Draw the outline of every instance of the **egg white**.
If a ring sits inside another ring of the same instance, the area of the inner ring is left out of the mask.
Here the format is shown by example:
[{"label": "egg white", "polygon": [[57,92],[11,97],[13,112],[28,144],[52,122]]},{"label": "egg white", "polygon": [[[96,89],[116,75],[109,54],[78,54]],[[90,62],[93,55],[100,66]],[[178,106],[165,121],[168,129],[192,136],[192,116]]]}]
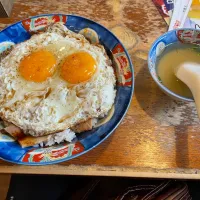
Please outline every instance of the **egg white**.
[{"label": "egg white", "polygon": [[[9,55],[2,60],[0,64],[0,115],[3,119],[12,123],[23,129],[25,133],[35,136],[39,136],[61,131],[71,127],[90,118],[98,117],[107,113],[112,107],[116,93],[114,88],[116,82],[113,69],[108,63],[108,58],[106,57],[104,48],[91,45],[82,35],[70,32],[63,24],[61,34],[56,29],[55,33],[52,28],[51,31],[35,35],[33,35],[30,39],[15,46]],[[54,75],[41,83],[36,83],[25,80],[19,73],[19,65],[21,60],[32,52],[39,50],[40,49],[45,49],[53,53],[56,58],[56,71]],[[69,55],[80,51],[84,51],[90,54],[95,60],[97,64],[97,73],[88,81],[80,84],[74,85],[69,84],[60,77],[60,68],[65,58]],[[63,35],[63,30],[67,34]]]}]

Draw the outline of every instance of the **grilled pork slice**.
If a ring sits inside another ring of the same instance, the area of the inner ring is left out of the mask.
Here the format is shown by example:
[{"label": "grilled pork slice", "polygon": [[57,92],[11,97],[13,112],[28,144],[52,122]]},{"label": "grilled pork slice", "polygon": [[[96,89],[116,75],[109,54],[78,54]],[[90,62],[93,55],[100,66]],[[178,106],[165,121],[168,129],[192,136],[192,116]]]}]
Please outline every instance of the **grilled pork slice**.
[{"label": "grilled pork slice", "polygon": [[46,142],[48,140],[48,136],[36,137],[25,135],[22,130],[18,127],[12,124],[7,127],[3,129],[5,130],[5,131],[15,139],[17,140],[22,147],[23,148],[31,146],[33,146],[42,142]]},{"label": "grilled pork slice", "polygon": [[[28,147],[40,144],[43,144],[45,147],[45,143],[49,145],[48,141],[51,137],[51,141],[53,135],[59,134],[61,133],[55,133],[51,135],[36,137],[31,136],[29,135],[25,135],[21,129],[13,124],[6,122],[4,123],[7,127],[3,129],[4,134],[5,133],[7,133],[11,136],[17,141],[18,141],[22,148]],[[73,131],[77,133],[79,133],[85,131],[91,130],[96,122],[97,121],[93,119],[89,119],[88,121],[81,123],[70,129]],[[64,130],[63,133],[64,135]]]},{"label": "grilled pork slice", "polygon": [[92,129],[96,123],[97,120],[93,118],[94,119],[90,119],[84,122],[78,124],[71,128],[74,132],[79,133],[86,131],[92,130]]}]

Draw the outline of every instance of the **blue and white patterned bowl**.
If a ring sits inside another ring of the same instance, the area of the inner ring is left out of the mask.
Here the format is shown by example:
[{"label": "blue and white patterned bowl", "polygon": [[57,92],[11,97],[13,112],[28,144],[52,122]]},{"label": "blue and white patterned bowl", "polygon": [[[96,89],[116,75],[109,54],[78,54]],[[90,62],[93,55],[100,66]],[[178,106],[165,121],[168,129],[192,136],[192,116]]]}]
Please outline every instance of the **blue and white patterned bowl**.
[{"label": "blue and white patterned bowl", "polygon": [[113,59],[117,80],[117,93],[114,105],[115,109],[114,114],[110,120],[110,121],[103,125],[90,131],[85,132],[77,136],[76,140],[69,144],[65,143],[46,148],[36,147],[21,148],[19,144],[11,138],[0,133],[0,158],[7,161],[18,164],[31,165],[42,165],[53,164],[72,159],[85,153],[97,146],[107,138],[117,127],[125,115],[131,101],[134,87],[133,67],[127,51],[121,43],[111,32],[101,25],[83,17],[73,15],[55,14],[48,14],[44,15],[36,16],[16,23],[8,27],[0,32],[0,53],[14,44],[22,42],[30,38],[32,33],[40,31],[48,25],[49,23],[62,21],[70,30],[84,34],[91,42],[95,42],[99,41],[106,49]]},{"label": "blue and white patterned bowl", "polygon": [[160,56],[167,46],[173,43],[179,43],[196,44],[200,44],[200,30],[194,29],[189,29],[183,28],[185,29],[179,29],[170,31],[164,34],[157,39],[153,44],[149,52],[148,59],[148,66],[150,73],[152,77],[156,83],[164,93],[177,100],[180,100],[188,102],[194,101],[193,99],[187,98],[179,95],[173,92],[163,85],[159,77],[158,76],[156,66],[157,57]]}]

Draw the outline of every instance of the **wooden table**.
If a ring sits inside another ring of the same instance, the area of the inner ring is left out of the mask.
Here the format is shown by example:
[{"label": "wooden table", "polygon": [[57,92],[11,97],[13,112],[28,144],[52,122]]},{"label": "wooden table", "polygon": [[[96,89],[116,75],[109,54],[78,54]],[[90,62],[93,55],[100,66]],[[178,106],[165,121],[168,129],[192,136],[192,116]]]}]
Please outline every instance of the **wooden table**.
[{"label": "wooden table", "polygon": [[118,36],[128,49],[131,56],[135,71],[135,93],[129,110],[124,120],[112,136],[96,148],[84,155],[73,160],[56,165],[35,167],[14,165],[6,162],[0,161],[0,173],[23,173],[46,174],[90,175],[117,176],[144,177],[183,178],[189,178],[196,179],[200,178],[200,127],[198,117],[193,103],[176,102],[161,92],[152,79],[148,71],[147,64],[147,56],[150,46],[155,39],[167,30],[167,27],[151,0],[89,0],[85,1],[79,0],[32,0],[24,2],[23,0],[15,0],[13,11],[10,18],[0,19],[0,28],[3,28],[10,24],[22,19],[35,15],[45,13],[66,13],[82,15],[100,23],[108,28]]}]

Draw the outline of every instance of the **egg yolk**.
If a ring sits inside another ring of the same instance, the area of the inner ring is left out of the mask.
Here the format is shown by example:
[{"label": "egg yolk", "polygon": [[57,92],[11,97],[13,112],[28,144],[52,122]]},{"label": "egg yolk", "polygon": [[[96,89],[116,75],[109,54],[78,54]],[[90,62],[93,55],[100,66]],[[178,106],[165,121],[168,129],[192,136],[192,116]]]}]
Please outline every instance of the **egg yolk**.
[{"label": "egg yolk", "polygon": [[27,56],[23,58],[21,62],[20,63],[19,70],[24,79],[35,82],[41,82],[45,81],[48,77],[52,76],[55,70],[56,59],[54,55],[50,52],[46,50],[39,50],[35,52],[34,52]]},{"label": "egg yolk", "polygon": [[93,76],[97,68],[95,59],[88,53],[86,52],[77,52],[66,57],[61,69],[61,77],[66,81],[69,83],[73,84],[77,84],[88,80]]}]

